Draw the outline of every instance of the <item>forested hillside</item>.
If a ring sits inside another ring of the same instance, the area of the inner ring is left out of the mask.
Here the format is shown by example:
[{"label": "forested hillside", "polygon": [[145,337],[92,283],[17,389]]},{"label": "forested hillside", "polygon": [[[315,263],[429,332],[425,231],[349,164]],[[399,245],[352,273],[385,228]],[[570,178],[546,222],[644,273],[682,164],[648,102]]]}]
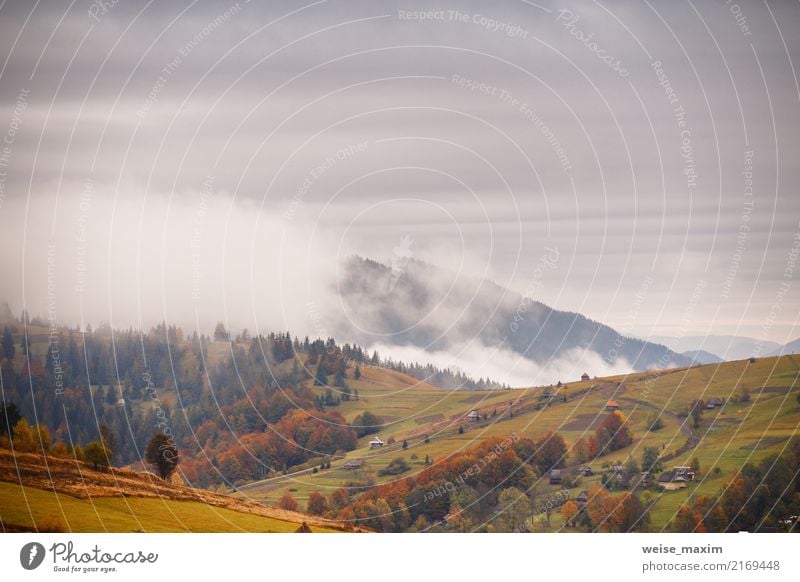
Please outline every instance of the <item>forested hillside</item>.
[{"label": "forested hillside", "polygon": [[[83,453],[83,447],[95,441],[113,442],[112,463],[120,467],[143,461],[147,444],[156,432],[164,432],[182,451],[180,469],[188,481],[201,487],[224,484],[228,486],[289,469],[313,459],[320,460],[352,450],[366,427],[350,425],[336,410],[341,402],[359,398],[357,388],[350,389],[364,367],[384,367],[403,371],[428,382],[457,389],[499,387],[489,380],[475,381],[459,373],[433,367],[382,360],[377,352],[369,355],[360,346],[338,345],[333,338],[312,340],[295,338],[288,332],[252,336],[245,330],[232,337],[220,323],[212,336],[185,336],[180,328],[160,324],[147,332],[107,328],[79,330],[48,325],[39,319],[13,319],[6,315],[2,328],[0,363],[4,403],[12,404],[29,425],[43,427],[57,450]],[[13,432],[15,419],[5,433]]]}]

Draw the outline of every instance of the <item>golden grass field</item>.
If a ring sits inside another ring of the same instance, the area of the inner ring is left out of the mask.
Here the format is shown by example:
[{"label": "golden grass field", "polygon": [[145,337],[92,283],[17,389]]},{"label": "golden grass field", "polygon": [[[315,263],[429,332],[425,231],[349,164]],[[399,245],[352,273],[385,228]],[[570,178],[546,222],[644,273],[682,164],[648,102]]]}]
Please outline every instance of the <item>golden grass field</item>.
[{"label": "golden grass field", "polygon": [[294,532],[305,521],[314,532],[340,531],[350,528],[338,522],[269,507],[250,501],[161,481],[152,474],[114,469],[104,472],[94,471],[85,464],[71,460],[28,453],[12,454],[8,449],[0,449],[0,531],[32,531],[55,528],[60,531],[83,532]]}]

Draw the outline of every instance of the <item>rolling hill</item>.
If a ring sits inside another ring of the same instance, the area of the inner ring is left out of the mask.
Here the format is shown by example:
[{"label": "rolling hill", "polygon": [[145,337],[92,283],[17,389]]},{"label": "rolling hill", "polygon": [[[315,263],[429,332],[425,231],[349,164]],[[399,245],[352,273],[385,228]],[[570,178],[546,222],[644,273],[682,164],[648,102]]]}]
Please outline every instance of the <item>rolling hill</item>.
[{"label": "rolling hill", "polygon": [[772,352],[771,355],[775,355],[796,354],[800,353],[800,337],[794,340],[789,342],[777,349]]},{"label": "rolling hill", "polygon": [[[639,461],[646,446],[658,448],[664,466],[685,466],[695,457],[701,466],[701,476],[682,491],[646,493],[654,496],[651,531],[666,529],[681,504],[694,494],[714,495],[741,466],[783,452],[790,438],[799,434],[800,406],[796,397],[800,388],[800,356],[783,356],[658,371],[641,372],[577,382],[558,387],[538,387],[516,390],[443,394],[423,385],[417,385],[390,370],[365,370],[361,401],[342,403],[339,411],[349,418],[368,408],[382,420],[380,437],[389,444],[374,450],[369,447],[370,436],[361,438],[358,449],[332,464],[332,468],[316,473],[305,471],[256,482],[241,487],[240,495],[270,503],[287,493],[304,502],[313,490],[327,495],[337,488],[372,483],[388,483],[400,478],[413,477],[425,468],[424,458],[429,457],[436,463],[472,446],[486,437],[512,435],[534,438],[555,430],[571,445],[578,439],[592,434],[607,413],[606,404],[614,399],[621,407],[635,436],[634,444],[611,453],[592,463],[596,475],[578,478],[569,490],[572,497],[600,482],[606,467],[633,459]],[[693,400],[719,398],[723,405],[706,410],[697,428],[685,414]],[[398,477],[379,473],[398,457],[403,458],[412,468]],[[554,495],[561,488],[542,479],[536,484],[539,495]],[[654,431],[647,431],[652,414],[660,415],[664,427]],[[345,468],[346,461],[360,458],[364,465],[354,470]],[[475,409],[481,418],[469,421],[467,414]],[[567,470],[574,470],[578,464],[569,460]],[[552,529],[561,527],[556,516]]]}]

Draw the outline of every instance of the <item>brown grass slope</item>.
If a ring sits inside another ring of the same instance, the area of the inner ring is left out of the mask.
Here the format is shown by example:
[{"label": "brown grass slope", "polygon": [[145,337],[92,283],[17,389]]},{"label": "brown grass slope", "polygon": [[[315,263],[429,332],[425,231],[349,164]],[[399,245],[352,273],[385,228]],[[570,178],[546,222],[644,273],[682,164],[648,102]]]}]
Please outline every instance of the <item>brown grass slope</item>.
[{"label": "brown grass slope", "polygon": [[90,499],[115,497],[124,498],[153,498],[170,501],[196,502],[245,514],[260,516],[301,525],[306,524],[327,530],[354,531],[349,525],[320,517],[270,507],[242,497],[234,497],[166,482],[150,473],[110,468],[106,471],[96,471],[86,464],[75,460],[30,453],[14,453],[7,449],[0,449],[0,481],[70,496],[79,499]]}]

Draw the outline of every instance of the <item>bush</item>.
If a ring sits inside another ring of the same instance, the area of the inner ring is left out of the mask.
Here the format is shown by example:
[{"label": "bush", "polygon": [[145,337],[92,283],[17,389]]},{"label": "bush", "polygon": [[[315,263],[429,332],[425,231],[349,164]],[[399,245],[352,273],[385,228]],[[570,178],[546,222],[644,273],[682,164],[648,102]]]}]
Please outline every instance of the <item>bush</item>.
[{"label": "bush", "polygon": [[356,434],[359,438],[379,432],[380,426],[380,422],[377,416],[367,410],[363,414],[359,415],[353,420],[352,427]]},{"label": "bush", "polygon": [[92,441],[85,446],[84,453],[84,461],[91,464],[94,470],[105,470],[109,465],[109,455],[105,448],[100,441]]},{"label": "bush", "polygon": [[277,506],[278,508],[291,511],[295,511],[298,509],[298,505],[295,499],[291,494],[287,493],[278,500]]},{"label": "bush", "polygon": [[659,414],[654,412],[648,417],[647,421],[648,431],[657,431],[664,427],[664,423]]},{"label": "bush", "polygon": [[392,475],[398,475],[409,470],[410,467],[406,461],[402,458],[395,458],[383,469],[378,472],[379,476]]}]

